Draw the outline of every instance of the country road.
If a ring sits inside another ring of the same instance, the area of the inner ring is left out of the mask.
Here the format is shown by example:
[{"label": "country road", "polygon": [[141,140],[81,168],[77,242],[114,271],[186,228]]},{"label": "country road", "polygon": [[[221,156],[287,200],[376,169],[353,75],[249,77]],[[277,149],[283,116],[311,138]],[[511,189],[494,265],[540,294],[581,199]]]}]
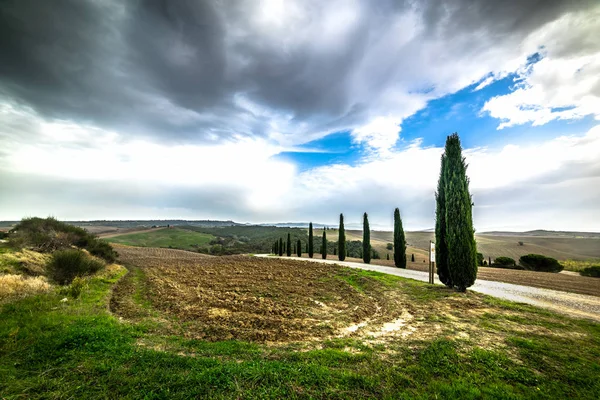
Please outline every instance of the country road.
[{"label": "country road", "polygon": [[[600,322],[600,297],[532,287],[500,282],[484,280],[477,280],[475,284],[468,289],[481,293],[504,299],[533,305],[571,316],[590,319]],[[427,282],[429,273],[419,271],[353,262],[293,257],[280,257],[282,258],[341,265],[349,267],[379,272]],[[266,254],[260,254],[256,257],[276,257]],[[438,281],[436,275],[436,284],[442,284]]]}]

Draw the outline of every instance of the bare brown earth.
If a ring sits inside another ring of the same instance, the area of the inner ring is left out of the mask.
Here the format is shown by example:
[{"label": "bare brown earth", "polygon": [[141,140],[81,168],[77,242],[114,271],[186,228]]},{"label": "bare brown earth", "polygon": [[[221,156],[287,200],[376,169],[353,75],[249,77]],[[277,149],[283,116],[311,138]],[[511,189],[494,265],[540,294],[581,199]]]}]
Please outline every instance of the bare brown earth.
[{"label": "bare brown earth", "polygon": [[[492,298],[473,292],[460,293],[435,285],[333,265],[280,259],[238,256],[214,257],[176,250],[116,246],[124,263],[131,272],[115,287],[110,309],[124,321],[143,321],[154,339],[138,345],[162,349],[160,337],[181,336],[186,338],[216,341],[227,339],[247,340],[285,346],[291,341],[297,350],[311,350],[323,346],[323,339],[343,338],[356,339],[375,345],[395,343],[411,347],[423,342],[439,339],[460,339],[462,344],[488,348],[505,347],[507,337],[518,332],[552,335],[580,334],[563,330],[557,333],[544,327],[564,325],[564,317],[551,313],[543,313],[532,307],[500,303]],[[490,330],[490,321],[497,325]]]},{"label": "bare brown earth", "polygon": [[[235,339],[259,341],[299,340],[333,335],[342,328],[379,314],[399,317],[402,311],[391,305],[391,298],[385,295],[383,285],[372,282],[361,282],[369,286],[370,296],[355,289],[343,278],[354,273],[341,267],[276,259],[261,259],[244,256],[214,257],[204,256],[190,252],[164,249],[118,247],[120,261],[129,266],[139,268],[147,280],[147,298],[156,309],[174,316],[186,327],[187,336],[200,339],[212,340]],[[135,317],[121,299],[127,297],[127,287],[118,287],[115,291],[113,306],[115,312],[126,318]]]}]

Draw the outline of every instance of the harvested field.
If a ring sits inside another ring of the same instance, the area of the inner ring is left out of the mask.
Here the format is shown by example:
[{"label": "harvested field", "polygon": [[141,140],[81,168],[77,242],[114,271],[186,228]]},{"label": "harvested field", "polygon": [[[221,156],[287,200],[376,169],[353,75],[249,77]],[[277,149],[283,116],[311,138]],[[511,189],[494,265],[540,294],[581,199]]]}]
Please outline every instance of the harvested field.
[{"label": "harvested field", "polygon": [[[399,318],[406,309],[389,292],[388,288],[378,281],[362,277],[357,277],[355,272],[341,267],[302,262],[272,259],[259,259],[242,256],[210,257],[168,249],[148,249],[120,247],[121,261],[142,271],[147,281],[148,299],[156,309],[173,316],[188,327],[186,336],[211,340],[238,339],[265,342],[291,341],[344,335],[348,328],[367,320],[372,324],[382,323]],[[113,305],[114,311],[128,317],[137,315],[135,310],[125,308],[120,297],[127,295],[118,290]]]},{"label": "harvested field", "polygon": [[[492,307],[487,297],[473,292],[462,294],[447,289],[376,272],[352,269],[334,265],[273,258],[261,258],[240,256],[212,257],[178,250],[124,247],[117,247],[122,260],[132,272],[115,289],[111,304],[112,311],[125,320],[133,322],[148,322],[158,335],[179,335],[186,338],[212,341],[239,340],[274,344],[292,342],[310,347],[322,345],[324,339],[354,339],[369,343],[400,343],[447,338],[463,339],[487,348],[504,347],[505,338],[502,332],[487,330],[484,325],[471,323],[486,314],[510,319],[514,310]],[[546,314],[552,324],[562,317]],[[527,312],[519,312],[525,322]]]}]

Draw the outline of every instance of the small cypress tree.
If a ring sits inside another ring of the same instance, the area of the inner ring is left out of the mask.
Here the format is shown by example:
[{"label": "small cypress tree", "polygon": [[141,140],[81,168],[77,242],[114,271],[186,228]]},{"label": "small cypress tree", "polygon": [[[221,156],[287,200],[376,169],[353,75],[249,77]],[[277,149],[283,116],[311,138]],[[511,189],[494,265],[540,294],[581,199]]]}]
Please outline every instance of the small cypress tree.
[{"label": "small cypress tree", "polygon": [[327,232],[323,231],[322,242],[321,250],[322,258],[325,259],[327,258],[327,244],[326,233]]},{"label": "small cypress tree", "polygon": [[370,235],[370,231],[367,213],[365,211],[363,218],[363,244],[362,255],[364,263],[369,264],[371,260],[371,256]]},{"label": "small cypress tree", "polygon": [[278,255],[281,256],[283,255],[283,242],[282,238],[279,239],[278,250]]},{"label": "small cypress tree", "polygon": [[411,256],[411,262],[415,262],[415,257],[413,253]]},{"label": "small cypress tree", "polygon": [[297,251],[297,256],[300,257],[302,256],[302,249],[301,240],[299,239],[298,238],[296,247]]},{"label": "small cypress tree", "polygon": [[406,268],[406,245],[405,236],[402,224],[399,208],[396,208],[394,212],[394,262],[396,267],[401,268]]},{"label": "small cypress tree", "polygon": [[335,245],[333,248],[333,254],[334,256],[337,255],[337,249]]},{"label": "small cypress tree", "polygon": [[476,279],[478,267],[477,262],[477,252],[472,217],[472,198],[469,192],[469,180],[466,174],[467,167],[464,159],[458,134],[454,133],[447,138],[446,151],[447,167],[445,171],[445,176],[446,241],[448,256],[448,268],[453,286],[459,291],[465,291],[467,287],[472,286]]},{"label": "small cypress tree", "polygon": [[388,252],[386,255],[386,259],[389,260],[390,260],[390,257]]},{"label": "small cypress tree", "polygon": [[343,214],[340,214],[339,232],[338,243],[338,257],[340,261],[344,261],[346,257],[347,253],[346,248],[346,241],[345,234],[344,219]]},{"label": "small cypress tree", "polygon": [[286,253],[288,257],[291,256],[292,252],[292,247],[291,236],[289,232],[288,231],[287,238],[287,253]]},{"label": "small cypress tree", "polygon": [[309,224],[309,229],[308,248],[308,256],[311,258],[313,258],[314,253],[313,244],[313,225],[311,221]]}]

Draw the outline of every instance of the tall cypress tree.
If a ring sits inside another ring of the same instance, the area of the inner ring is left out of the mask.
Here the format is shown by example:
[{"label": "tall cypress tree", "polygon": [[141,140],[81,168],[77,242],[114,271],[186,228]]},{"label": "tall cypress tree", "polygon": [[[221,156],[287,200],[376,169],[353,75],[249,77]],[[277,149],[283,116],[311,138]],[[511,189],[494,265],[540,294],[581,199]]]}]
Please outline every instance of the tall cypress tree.
[{"label": "tall cypress tree", "polygon": [[[447,243],[446,220],[446,179],[447,157],[444,153],[441,158],[441,166],[436,195],[436,212],[435,245],[436,267],[439,280],[448,287],[453,287],[448,265],[448,250]],[[449,146],[447,141],[446,148]]]},{"label": "tall cypress tree", "polygon": [[321,250],[322,258],[325,259],[327,258],[327,242],[325,229],[323,232]]},{"label": "tall cypress tree", "polygon": [[309,224],[309,229],[308,248],[308,254],[310,258],[313,258],[314,253],[313,246],[313,225],[311,221]]},{"label": "tall cypress tree", "polygon": [[365,211],[363,218],[363,247],[362,256],[364,263],[369,264],[371,260],[371,256],[370,235],[370,231],[367,213]]},{"label": "tall cypress tree", "polygon": [[457,290],[462,291],[473,285],[476,279],[478,267],[477,262],[477,252],[472,217],[472,198],[469,192],[469,180],[466,174],[466,167],[458,134],[454,133],[447,138],[446,147],[446,157],[447,163],[445,171],[446,240],[448,255],[448,268],[452,284]]},{"label": "tall cypress tree", "polygon": [[278,255],[281,256],[283,255],[283,241],[281,237],[280,236],[278,247]]},{"label": "tall cypress tree", "polygon": [[286,253],[288,257],[291,256],[292,252],[292,247],[291,236],[289,232],[288,231],[287,238],[287,248],[286,246],[287,251]]},{"label": "tall cypress tree", "polygon": [[300,257],[302,256],[302,249],[301,240],[299,239],[298,238],[296,247],[297,251],[297,256]]},{"label": "tall cypress tree", "polygon": [[340,261],[344,261],[346,257],[346,241],[345,234],[344,219],[343,214],[340,214],[339,232],[338,245],[338,257]]},{"label": "tall cypress tree", "polygon": [[406,243],[405,236],[402,224],[399,208],[396,208],[394,212],[394,262],[396,267],[401,268],[406,268]]}]

